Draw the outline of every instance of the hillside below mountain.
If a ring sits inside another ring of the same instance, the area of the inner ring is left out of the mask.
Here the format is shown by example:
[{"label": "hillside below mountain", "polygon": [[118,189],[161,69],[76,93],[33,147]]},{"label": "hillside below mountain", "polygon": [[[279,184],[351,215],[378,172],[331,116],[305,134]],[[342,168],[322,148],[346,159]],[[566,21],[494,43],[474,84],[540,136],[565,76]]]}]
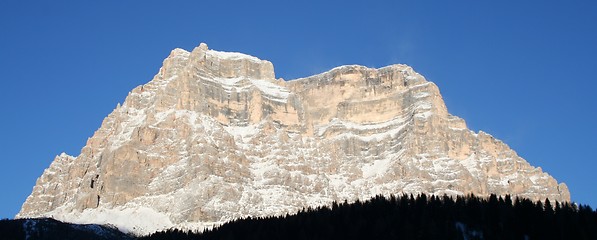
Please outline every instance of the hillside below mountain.
[{"label": "hillside below mountain", "polygon": [[137,238],[121,232],[113,227],[91,224],[74,224],[61,222],[53,219],[45,218],[33,219],[0,220],[0,240],[54,240],[75,239],[98,240],[112,240],[116,239],[123,240],[133,240]]}]

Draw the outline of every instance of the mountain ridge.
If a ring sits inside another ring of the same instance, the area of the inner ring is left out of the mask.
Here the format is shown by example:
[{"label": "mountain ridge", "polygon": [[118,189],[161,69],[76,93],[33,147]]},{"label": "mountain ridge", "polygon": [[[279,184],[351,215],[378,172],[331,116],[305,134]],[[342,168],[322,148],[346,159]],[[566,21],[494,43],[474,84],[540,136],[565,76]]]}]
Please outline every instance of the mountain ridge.
[{"label": "mountain ridge", "polygon": [[108,115],[77,157],[60,154],[41,176],[17,217],[55,217],[60,220],[90,223],[110,223],[136,233],[147,233],[176,226],[198,229],[241,217],[278,215],[295,212],[307,206],[327,205],[334,201],[366,199],[379,194],[420,193],[459,195],[471,193],[482,196],[510,194],[537,200],[547,198],[560,201],[570,201],[568,189],[540,169],[531,166],[504,143],[483,132],[475,133],[468,129],[463,119],[449,114],[437,86],[406,65],[397,64],[377,69],[356,65],[341,66],[313,76],[286,81],[275,78],[273,63],[244,54],[220,52],[208,49],[207,44],[201,44],[192,51],[173,49],[152,81],[132,89],[124,102]]}]

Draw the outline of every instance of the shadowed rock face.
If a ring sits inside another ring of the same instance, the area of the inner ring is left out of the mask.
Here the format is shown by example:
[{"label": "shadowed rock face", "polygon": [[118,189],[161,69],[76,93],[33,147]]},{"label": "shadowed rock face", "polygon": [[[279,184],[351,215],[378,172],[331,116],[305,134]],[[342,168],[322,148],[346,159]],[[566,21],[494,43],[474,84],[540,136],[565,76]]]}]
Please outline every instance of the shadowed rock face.
[{"label": "shadowed rock face", "polygon": [[423,193],[456,195],[472,193],[483,196],[493,193],[503,195],[508,194],[539,200],[570,201],[568,188],[540,169],[529,165],[504,143],[483,132],[475,133],[467,129],[464,120],[449,114],[437,87],[406,65],[394,65],[378,69],[356,66],[343,66],[315,76],[288,81],[276,80],[272,63],[248,55],[213,51],[202,44],[191,52],[179,49],[173,50],[153,80],[132,90],[122,106],[118,106],[105,120],[76,158],[62,153],[40,177],[17,217],[53,217],[61,220],[88,223],[110,223],[133,232],[146,233],[173,226],[197,229],[241,217],[276,215],[295,212],[305,207],[329,204],[333,201],[365,199],[378,194]]}]

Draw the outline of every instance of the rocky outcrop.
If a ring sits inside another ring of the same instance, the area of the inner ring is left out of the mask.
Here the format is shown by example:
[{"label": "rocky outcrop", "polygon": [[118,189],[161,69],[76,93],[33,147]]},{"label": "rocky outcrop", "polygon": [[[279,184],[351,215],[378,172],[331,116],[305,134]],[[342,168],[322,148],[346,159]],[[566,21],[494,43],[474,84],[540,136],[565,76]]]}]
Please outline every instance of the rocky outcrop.
[{"label": "rocky outcrop", "polygon": [[246,216],[268,216],[295,212],[305,207],[329,204],[333,201],[365,199],[378,194],[423,193],[454,195],[472,193],[483,196],[493,193],[501,195],[509,194],[539,200],[570,201],[568,189],[539,168],[533,167],[502,142],[483,132],[476,133],[468,130],[463,120],[448,113],[437,86],[405,65],[396,65],[375,69],[355,65],[338,67],[319,75],[287,81],[275,78],[272,63],[248,55],[214,51],[202,44],[190,52],[180,49],[173,50],[153,80],[132,90],[126,100],[107,117],[77,157],[60,154],[42,175],[17,217],[52,217],[66,221],[89,223],[111,223],[127,231],[146,233],[175,226],[195,229]]}]

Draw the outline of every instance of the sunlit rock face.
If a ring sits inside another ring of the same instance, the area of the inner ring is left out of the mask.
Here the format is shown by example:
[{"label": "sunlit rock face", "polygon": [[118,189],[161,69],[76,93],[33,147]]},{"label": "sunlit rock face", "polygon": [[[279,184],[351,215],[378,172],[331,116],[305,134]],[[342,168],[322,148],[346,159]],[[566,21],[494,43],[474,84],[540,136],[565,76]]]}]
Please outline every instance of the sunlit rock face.
[{"label": "sunlit rock face", "polygon": [[245,54],[214,51],[202,44],[190,52],[180,49],[173,50],[153,80],[132,90],[124,103],[109,114],[78,156],[59,155],[41,177],[17,217],[53,217],[60,220],[85,223],[111,223],[124,230],[142,234],[172,227],[198,229],[242,217],[251,216],[255,217],[292,213],[309,206],[327,205],[334,201],[366,199],[378,194],[426,193],[442,195],[473,194],[483,196],[493,193],[501,195],[508,194],[538,200],[570,201],[568,188],[540,169],[530,165],[504,143],[483,132],[475,133],[467,128],[464,120],[449,114],[436,85],[405,65],[393,65],[377,69],[354,65],[338,67],[314,76],[288,81],[276,79],[272,63]]}]

